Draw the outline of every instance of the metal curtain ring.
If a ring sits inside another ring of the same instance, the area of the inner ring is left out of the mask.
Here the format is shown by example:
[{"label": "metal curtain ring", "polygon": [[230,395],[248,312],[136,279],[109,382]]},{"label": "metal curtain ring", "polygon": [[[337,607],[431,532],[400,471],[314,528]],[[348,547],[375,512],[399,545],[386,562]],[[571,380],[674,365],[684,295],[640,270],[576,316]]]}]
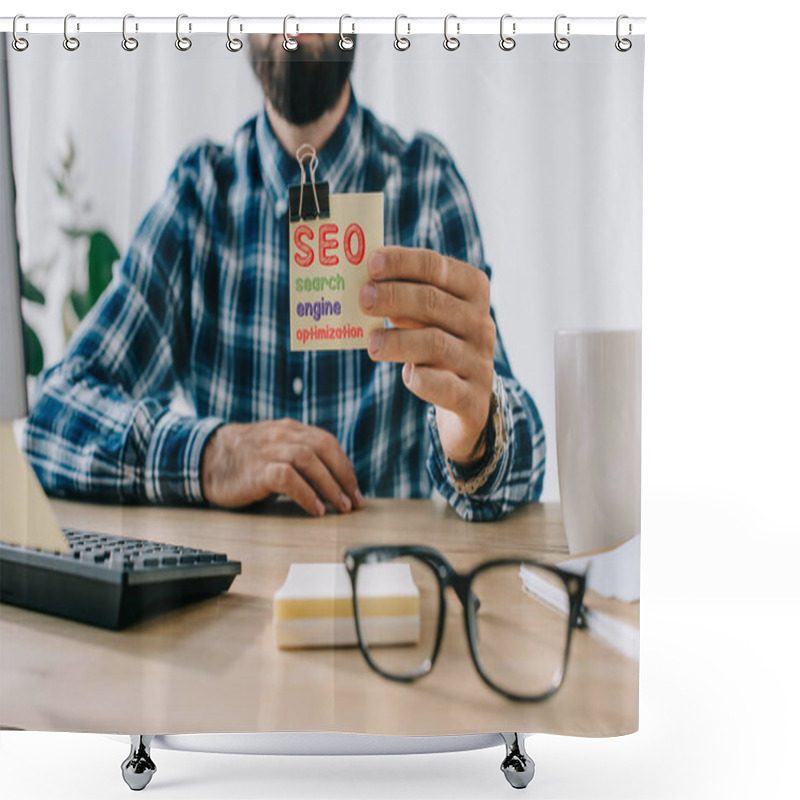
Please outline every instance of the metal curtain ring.
[{"label": "metal curtain ring", "polygon": [[[355,44],[354,40],[343,33],[343,24],[345,19],[352,19],[351,15],[345,14],[340,17],[339,24],[339,40],[338,44],[340,49],[344,51],[348,51],[352,50]],[[355,26],[353,22],[351,25],[351,32],[355,32]]]},{"label": "metal curtain ring", "polygon": [[[444,20],[444,38],[443,45],[445,49],[451,52],[457,50],[460,46],[460,41],[457,36],[450,36],[448,30],[449,20],[458,18],[455,14],[448,14]],[[460,33],[460,23],[457,22],[456,27],[456,33]]]},{"label": "metal curtain ring", "polygon": [[[64,19],[64,36],[63,47],[70,52],[77,50],[80,45],[80,41],[75,37],[69,35],[68,25],[70,19],[76,18],[76,14],[67,14]],[[79,24],[76,22],[76,30],[79,30]]]},{"label": "metal curtain ring", "polygon": [[237,52],[241,50],[243,46],[243,43],[241,39],[233,37],[231,31],[231,25],[232,21],[240,18],[236,15],[232,15],[228,17],[227,24],[227,38],[226,47],[231,52]]},{"label": "metal curtain ring", "polygon": [[[122,27],[122,40],[121,45],[124,50],[131,52],[137,49],[139,44],[138,40],[136,38],[128,36],[127,31],[127,23],[129,19],[134,19],[134,15],[130,14],[126,14],[123,18]],[[138,30],[138,25],[136,25],[136,29]]]},{"label": "metal curtain ring", "polygon": [[[563,52],[569,49],[570,45],[569,39],[564,36],[559,36],[559,21],[562,19],[567,19],[567,15],[560,14],[555,17],[554,24],[554,48],[560,52]],[[566,28],[567,37],[570,33],[571,25],[568,21]]]},{"label": "metal curtain ring", "polygon": [[[626,52],[630,50],[632,46],[632,42],[630,39],[621,37],[620,33],[621,23],[622,19],[629,19],[628,15],[620,15],[616,21],[616,37],[615,48],[621,52]],[[628,27],[629,36],[632,32],[632,26],[629,22]]]},{"label": "metal curtain ring", "polygon": [[[513,18],[511,14],[503,14],[500,20],[500,40],[499,45],[502,50],[507,51],[513,50],[516,45],[516,40],[511,36],[505,35],[504,28],[505,20]],[[516,33],[516,24],[512,22],[512,33]]]},{"label": "metal curtain ring", "polygon": [[[402,14],[395,17],[395,37],[394,46],[397,51],[406,51],[411,45],[410,39],[399,36],[399,23],[401,19],[407,19],[406,15]],[[410,24],[407,22],[407,33],[410,34]]]},{"label": "metal curtain ring", "polygon": [[23,52],[29,47],[29,42],[26,38],[18,36],[17,28],[18,20],[25,19],[25,15],[18,14],[13,18],[12,29],[12,47],[18,52]]},{"label": "metal curtain ring", "polygon": [[296,19],[293,15],[288,15],[284,18],[283,33],[284,38],[283,45],[284,50],[291,52],[297,50],[299,44],[295,38],[291,37],[288,33],[288,21]]},{"label": "metal curtain ring", "polygon": [[[176,19],[176,38],[175,45],[177,49],[184,52],[189,50],[192,46],[192,42],[190,38],[181,34],[180,27],[181,20],[188,18],[188,14],[179,14]],[[189,29],[191,32],[191,22],[189,25]]]}]

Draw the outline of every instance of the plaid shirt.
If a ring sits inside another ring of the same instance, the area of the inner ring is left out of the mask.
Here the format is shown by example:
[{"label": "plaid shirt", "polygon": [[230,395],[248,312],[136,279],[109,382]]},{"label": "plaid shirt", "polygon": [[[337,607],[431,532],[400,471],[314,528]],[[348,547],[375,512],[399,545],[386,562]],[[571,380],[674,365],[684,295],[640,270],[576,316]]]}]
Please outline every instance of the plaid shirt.
[{"label": "plaid shirt", "polygon": [[[25,431],[25,448],[39,479],[50,493],[127,502],[202,503],[201,460],[205,443],[216,428],[227,422],[249,422],[289,417],[333,432],[353,464],[364,496],[427,497],[436,488],[464,519],[497,519],[518,504],[538,499],[544,478],[545,450],[543,426],[533,401],[513,377],[498,335],[494,366],[506,389],[507,448],[488,482],[472,496],[457,494],[448,473],[432,409],[403,387],[400,364],[372,362],[365,351],[290,352],[288,186],[298,180],[298,166],[275,139],[264,110],[239,129],[230,148],[206,142],[188,149],[177,163],[164,192],[142,222],[112,283],[73,337],[62,362],[43,374]],[[384,192],[385,243],[431,249],[486,270],[479,229],[466,187],[446,149],[434,138],[420,134],[408,144],[352,98],[343,121],[319,155],[318,179],[328,181],[332,192]],[[189,411],[177,408],[178,395],[188,401]]]}]

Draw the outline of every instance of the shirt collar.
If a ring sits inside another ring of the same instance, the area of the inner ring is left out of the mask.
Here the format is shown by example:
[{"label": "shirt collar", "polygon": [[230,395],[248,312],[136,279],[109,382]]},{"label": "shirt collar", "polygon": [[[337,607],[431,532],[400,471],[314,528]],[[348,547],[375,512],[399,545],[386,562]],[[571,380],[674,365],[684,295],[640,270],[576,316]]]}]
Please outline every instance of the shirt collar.
[{"label": "shirt collar", "polygon": [[[327,181],[331,193],[345,191],[352,187],[352,179],[363,157],[363,110],[356,100],[351,87],[349,104],[344,117],[318,155],[319,161],[315,176],[318,182]],[[256,119],[256,140],[264,181],[271,193],[276,215],[281,216],[288,211],[288,185],[299,183],[300,174],[295,155],[286,152],[274,134],[264,108]]]}]

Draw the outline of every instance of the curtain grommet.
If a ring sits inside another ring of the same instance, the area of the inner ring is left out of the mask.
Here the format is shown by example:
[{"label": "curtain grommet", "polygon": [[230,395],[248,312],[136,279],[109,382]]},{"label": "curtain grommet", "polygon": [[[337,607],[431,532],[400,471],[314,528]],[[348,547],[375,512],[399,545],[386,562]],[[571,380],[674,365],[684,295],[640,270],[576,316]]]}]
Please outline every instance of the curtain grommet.
[{"label": "curtain grommet", "polygon": [[19,14],[14,16],[12,26],[12,46],[15,51],[20,52],[24,52],[29,46],[29,42],[26,38],[19,36],[17,28],[19,19],[25,19],[25,15]]},{"label": "curtain grommet", "polygon": [[406,22],[407,32],[407,36],[403,37],[399,36],[399,23],[401,19],[408,19],[406,15],[402,14],[396,16],[395,20],[394,35],[395,35],[394,46],[396,50],[403,52],[409,49],[411,45],[410,39],[407,37],[410,32],[410,23]]},{"label": "curtain grommet", "polygon": [[[616,21],[616,37],[615,48],[620,52],[628,52],[632,47],[632,41],[628,38],[622,37],[620,32],[621,30],[621,20],[630,18],[626,15],[619,15]],[[631,23],[628,23],[628,35],[632,34],[632,27]]]},{"label": "curtain grommet", "polygon": [[[127,32],[127,26],[128,20],[136,18],[131,14],[127,14],[123,17],[122,26],[122,40],[121,45],[124,50],[128,52],[133,52],[138,48],[139,44],[138,40],[134,37],[129,36]],[[136,24],[135,29],[138,30],[138,24]]]},{"label": "curtain grommet", "polygon": [[[65,16],[64,21],[64,38],[63,45],[64,49],[70,52],[76,51],[80,45],[80,40],[76,37],[69,34],[69,20],[77,18],[75,14],[70,13]],[[76,31],[80,31],[79,23],[76,23]]]},{"label": "curtain grommet", "polygon": [[226,33],[227,37],[226,46],[229,52],[235,53],[241,51],[243,47],[243,43],[241,39],[232,36],[231,27],[232,21],[240,18],[236,15],[229,15],[227,22],[227,28]]},{"label": "curtain grommet", "polygon": [[[187,36],[181,35],[180,26],[181,20],[188,18],[188,14],[179,14],[176,19],[176,38],[175,45],[178,50],[182,52],[188,51],[192,46],[192,40]],[[191,23],[189,23],[189,30],[191,33]]]},{"label": "curtain grommet", "polygon": [[288,26],[289,20],[293,20],[297,18],[291,15],[287,15],[284,19],[283,28],[283,49],[289,52],[293,52],[297,50],[299,46],[299,44],[297,40],[288,34]]},{"label": "curtain grommet", "polygon": [[553,45],[556,50],[560,52],[564,52],[569,49],[571,42],[567,37],[571,34],[571,23],[567,21],[565,37],[559,34],[559,21],[568,17],[564,14],[560,14],[555,17],[554,24],[554,40]]},{"label": "curtain grommet", "polygon": [[[500,19],[500,37],[499,46],[504,52],[508,52],[514,49],[516,45],[516,41],[513,35],[509,35],[505,34],[504,26],[507,19],[512,19],[512,14],[503,14]],[[516,34],[516,23],[512,22],[512,34]]]},{"label": "curtain grommet", "polygon": [[[344,20],[353,18],[349,14],[345,14],[340,17],[339,24],[339,40],[338,45],[341,50],[346,52],[353,50],[355,43],[354,39],[344,34],[343,28]],[[351,22],[351,33],[355,34],[355,24]]]},{"label": "curtain grommet", "polygon": [[460,22],[456,22],[456,36],[450,36],[448,30],[450,19],[457,19],[456,14],[447,14],[444,20],[444,37],[443,44],[444,48],[450,52],[454,52],[459,48],[461,43],[458,35],[460,32]]}]

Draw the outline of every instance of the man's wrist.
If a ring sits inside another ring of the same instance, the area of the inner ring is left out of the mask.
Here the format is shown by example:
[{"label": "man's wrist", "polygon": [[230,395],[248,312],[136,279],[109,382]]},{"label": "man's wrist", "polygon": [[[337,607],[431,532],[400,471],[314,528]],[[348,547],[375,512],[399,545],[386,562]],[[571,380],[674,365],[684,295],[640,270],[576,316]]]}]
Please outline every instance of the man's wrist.
[{"label": "man's wrist", "polygon": [[157,423],[148,446],[145,467],[145,490],[148,501],[157,503],[176,502],[201,503],[205,501],[201,484],[201,466],[206,443],[212,434],[225,422],[221,419],[212,417],[197,418],[176,413],[170,410],[163,414]]},{"label": "man's wrist", "polygon": [[494,472],[503,457],[507,441],[507,433],[505,427],[505,392],[501,379],[495,373],[490,404],[489,417],[484,432],[486,437],[485,452],[478,462],[460,465],[449,458],[445,458],[448,473],[453,486],[459,494],[473,494],[483,487]]},{"label": "man's wrist", "polygon": [[491,401],[486,423],[469,457],[463,461],[447,458],[448,462],[451,466],[456,477],[463,479],[475,476],[483,469],[490,458],[494,447],[495,436]]}]

